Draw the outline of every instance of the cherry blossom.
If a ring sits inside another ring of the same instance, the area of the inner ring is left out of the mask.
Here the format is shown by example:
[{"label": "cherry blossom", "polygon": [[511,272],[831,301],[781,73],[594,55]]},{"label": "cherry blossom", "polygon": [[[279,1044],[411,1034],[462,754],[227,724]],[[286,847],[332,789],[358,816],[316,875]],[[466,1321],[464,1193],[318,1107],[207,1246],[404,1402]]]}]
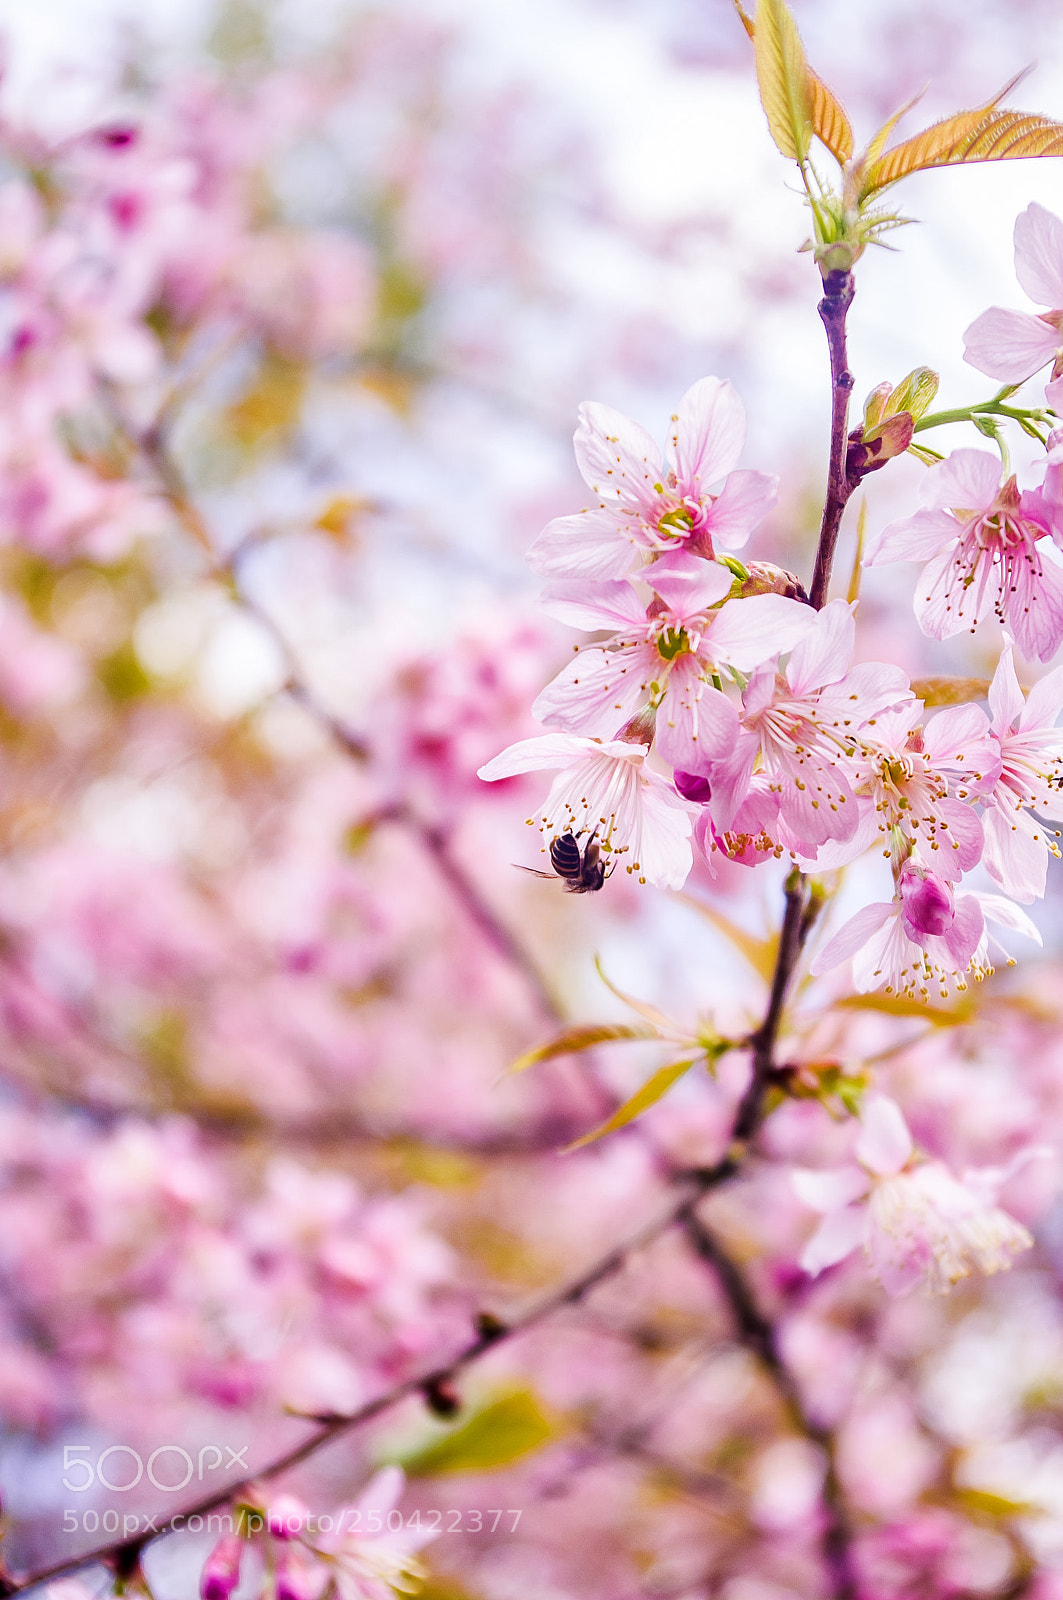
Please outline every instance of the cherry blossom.
[{"label": "cherry blossom", "polygon": [[1000,744],[1002,771],[984,798],[985,868],[1007,894],[1026,904],[1044,895],[1049,856],[1059,856],[1058,832],[1030,814],[1031,810],[1055,822],[1063,821],[1063,797],[1060,792],[1063,769],[1063,731],[1055,726],[1063,702],[1063,668],[1057,668],[1037,683],[1025,699],[1015,672],[1011,640],[1006,640],[989,692],[993,734]]},{"label": "cherry blossom", "polygon": [[560,618],[591,629],[628,623],[626,630],[606,645],[581,650],[535,701],[532,712],[546,724],[600,737],[615,736],[648,702],[655,712],[656,743],[664,758],[683,770],[695,767],[702,755],[718,754],[734,743],[738,729],[737,710],[722,690],[721,675],[731,669],[745,673],[797,643],[813,626],[814,616],[807,607],[777,594],[728,599],[734,577],[727,569],[681,550],[656,559],[642,574],[654,597],[644,607],[630,584],[554,586],[547,594],[546,607]]},{"label": "cherry blossom", "polygon": [[673,415],[666,460],[652,437],[639,425],[603,403],[584,403],[575,437],[576,460],[585,482],[600,500],[597,507],[551,521],[533,546],[528,557],[535,570],[549,575],[609,579],[622,578],[648,556],[682,548],[712,559],[717,549],[740,549],[776,501],[776,479],[757,471],[735,470],[745,441],[745,410],[729,382],[708,376],[689,388]]},{"label": "cherry blossom", "polygon": [[974,1270],[989,1275],[1010,1268],[1014,1256],[1034,1243],[1027,1229],[995,1205],[996,1190],[1004,1175],[973,1172],[958,1180],[939,1162],[913,1164],[914,1146],[900,1107],[884,1095],[873,1095],[864,1102],[854,1153],[859,1164],[828,1171],[795,1171],[793,1182],[800,1199],[824,1216],[802,1252],[801,1266],[815,1276],[862,1247],[872,1272],[890,1295],[903,1296],[921,1285],[930,1293],[946,1293]]},{"label": "cherry blossom", "polygon": [[[1007,384],[1019,384],[1052,361],[1052,379],[1057,381],[1063,368],[1063,221],[1034,201],[1017,217],[1014,230],[1015,270],[1021,287],[1033,302],[1053,308],[1038,315],[995,307],[982,314],[965,332],[965,359],[978,370]],[[1053,406],[1061,395],[1054,380],[1046,392]]]},{"label": "cherry blossom", "polygon": [[921,509],[888,525],[870,542],[864,563],[869,567],[899,560],[927,560],[916,589],[915,612],[924,633],[940,640],[976,626],[992,612],[1008,627],[1025,656],[1047,661],[1063,639],[1063,569],[1040,542],[1056,528],[1037,493],[1019,490],[1013,476],[1002,483],[999,462],[985,452],[963,448],[928,470],[920,490]]},{"label": "cherry blossom", "polygon": [[579,838],[596,837],[607,862],[622,861],[627,871],[643,882],[679,889],[687,878],[692,862],[689,838],[691,827],[690,811],[671,786],[645,763],[649,747],[616,740],[603,742],[558,732],[516,743],[479,769],[479,776],[487,782],[546,767],[562,768],[541,810],[540,825],[546,839],[570,833]]}]

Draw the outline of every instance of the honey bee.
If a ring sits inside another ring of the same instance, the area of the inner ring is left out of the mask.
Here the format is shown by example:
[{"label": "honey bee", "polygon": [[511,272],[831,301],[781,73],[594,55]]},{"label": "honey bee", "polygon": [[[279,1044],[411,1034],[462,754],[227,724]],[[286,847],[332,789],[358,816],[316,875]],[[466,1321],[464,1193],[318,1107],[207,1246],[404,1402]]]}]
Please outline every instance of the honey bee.
[{"label": "honey bee", "polygon": [[548,851],[554,875],[531,868],[522,869],[547,880],[555,875],[562,880],[565,891],[579,894],[599,891],[612,871],[615,863],[607,867],[601,858],[601,852],[596,833],[592,834],[585,847],[581,848],[578,837],[569,832],[552,838]]}]

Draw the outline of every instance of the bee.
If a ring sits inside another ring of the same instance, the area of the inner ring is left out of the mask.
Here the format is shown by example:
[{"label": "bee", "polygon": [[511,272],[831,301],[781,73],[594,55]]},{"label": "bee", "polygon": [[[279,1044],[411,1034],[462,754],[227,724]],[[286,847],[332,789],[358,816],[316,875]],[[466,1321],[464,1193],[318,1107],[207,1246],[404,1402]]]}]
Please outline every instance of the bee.
[{"label": "bee", "polygon": [[[578,837],[569,832],[553,838],[550,843],[549,854],[554,876],[561,878],[565,891],[578,894],[600,891],[616,863],[606,866],[602,859],[596,833],[592,834],[585,847],[581,848]],[[552,874],[529,868],[522,868],[544,879],[550,879]]]}]

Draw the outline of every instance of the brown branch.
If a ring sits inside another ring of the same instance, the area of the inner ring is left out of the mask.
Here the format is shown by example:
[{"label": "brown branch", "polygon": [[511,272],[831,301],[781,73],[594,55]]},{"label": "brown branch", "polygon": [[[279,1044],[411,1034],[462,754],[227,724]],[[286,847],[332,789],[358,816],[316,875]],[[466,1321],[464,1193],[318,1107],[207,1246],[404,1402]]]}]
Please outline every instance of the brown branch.
[{"label": "brown branch", "polygon": [[566,1308],[580,1303],[593,1289],[622,1270],[633,1255],[688,1218],[703,1195],[729,1179],[737,1169],[737,1159],[730,1154],[713,1168],[675,1179],[671,1199],[653,1220],[600,1257],[587,1269],[508,1323],[484,1317],[478,1335],[447,1363],[403,1381],[348,1416],[323,1417],[305,1440],[265,1467],[188,1505],[156,1532],[124,1541],[113,1541],[7,1582],[5,1592],[13,1595],[97,1564],[111,1566],[136,1559],[145,1547],[181,1527],[192,1516],[208,1514],[250,1490],[253,1483],[268,1482],[303,1463],[327,1444],[383,1415],[403,1401],[451,1383],[464,1371],[492,1350],[517,1337]]},{"label": "brown branch", "polygon": [[855,485],[848,480],[846,469],[848,409],[854,379],[848,369],[846,343],[846,317],[853,298],[854,286],[851,272],[834,271],[827,274],[824,280],[824,296],[818,307],[826,333],[830,358],[832,386],[832,416],[827,488],[810,596],[812,606],[820,610],[827,601],[839,528],[843,512]]},{"label": "brown branch", "polygon": [[755,1356],[775,1386],[792,1427],[813,1442],[824,1453],[825,1471],[822,1495],[824,1518],[822,1541],[824,1564],[829,1576],[831,1600],[856,1600],[859,1590],[852,1554],[852,1529],[837,1473],[833,1434],[810,1417],[793,1376],[782,1358],[774,1325],[760,1311],[750,1287],[739,1268],[724,1249],[712,1231],[692,1209],[682,1219],[684,1230],[697,1256],[712,1269],[730,1307],[740,1341]]}]

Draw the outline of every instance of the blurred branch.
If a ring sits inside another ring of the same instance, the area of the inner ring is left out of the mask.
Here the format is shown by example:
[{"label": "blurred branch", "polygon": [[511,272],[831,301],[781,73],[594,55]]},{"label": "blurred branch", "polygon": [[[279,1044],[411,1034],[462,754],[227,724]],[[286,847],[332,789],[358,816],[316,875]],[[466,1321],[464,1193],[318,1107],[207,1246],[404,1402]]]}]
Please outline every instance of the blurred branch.
[{"label": "blurred branch", "polygon": [[758,1308],[753,1292],[736,1263],[732,1260],[708,1225],[691,1209],[682,1218],[685,1233],[697,1257],[711,1268],[732,1312],[739,1340],[757,1359],[776,1387],[792,1428],[812,1441],[823,1453],[825,1466],[822,1500],[825,1516],[822,1540],[825,1567],[829,1575],[832,1600],[854,1600],[859,1591],[852,1556],[852,1528],[836,1470],[834,1434],[811,1419],[795,1381],[780,1352],[775,1326]]}]

